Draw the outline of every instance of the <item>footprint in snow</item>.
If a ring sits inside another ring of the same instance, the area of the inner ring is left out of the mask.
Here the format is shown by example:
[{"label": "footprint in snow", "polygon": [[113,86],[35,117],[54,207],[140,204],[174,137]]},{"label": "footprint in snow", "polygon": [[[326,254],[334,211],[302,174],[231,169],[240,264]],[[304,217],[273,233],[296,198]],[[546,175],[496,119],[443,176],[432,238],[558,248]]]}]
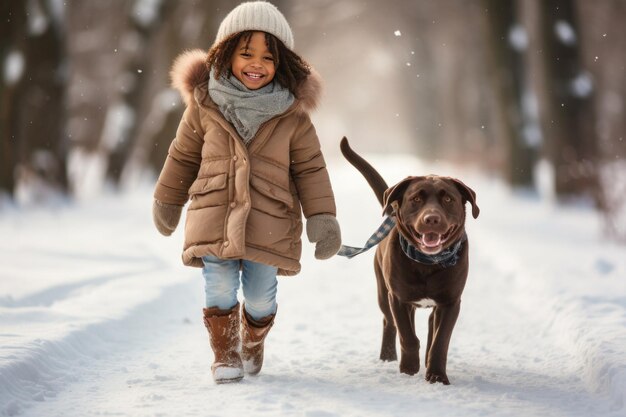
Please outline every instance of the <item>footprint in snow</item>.
[{"label": "footprint in snow", "polygon": [[601,258],[596,260],[595,265],[594,265],[597,272],[601,274],[606,275],[610,274],[615,268],[615,266],[610,262],[604,259]]}]

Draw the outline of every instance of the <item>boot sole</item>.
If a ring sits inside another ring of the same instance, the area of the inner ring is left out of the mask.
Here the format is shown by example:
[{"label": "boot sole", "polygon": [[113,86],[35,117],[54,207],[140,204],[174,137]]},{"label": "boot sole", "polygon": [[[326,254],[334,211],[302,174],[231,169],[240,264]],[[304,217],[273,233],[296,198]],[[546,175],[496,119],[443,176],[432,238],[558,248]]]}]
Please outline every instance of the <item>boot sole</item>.
[{"label": "boot sole", "polygon": [[217,366],[214,364],[212,367],[212,374],[214,381],[218,384],[237,382],[244,378],[244,373],[243,366],[239,367],[225,366],[221,364]]},{"label": "boot sole", "polygon": [[243,378],[243,376],[237,378],[223,379],[218,379],[214,380],[216,384],[224,384],[235,383],[241,381]]}]

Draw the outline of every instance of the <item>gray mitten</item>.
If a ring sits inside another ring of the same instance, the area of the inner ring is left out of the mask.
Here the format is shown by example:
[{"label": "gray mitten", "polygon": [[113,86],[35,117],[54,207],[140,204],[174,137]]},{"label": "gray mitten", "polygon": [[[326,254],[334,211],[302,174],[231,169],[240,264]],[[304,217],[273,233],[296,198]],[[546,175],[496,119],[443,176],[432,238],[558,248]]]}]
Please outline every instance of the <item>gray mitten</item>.
[{"label": "gray mitten", "polygon": [[153,205],[153,220],[156,227],[161,234],[165,236],[171,235],[178,225],[182,210],[182,206],[163,203],[155,199]]},{"label": "gray mitten", "polygon": [[306,226],[306,231],[309,241],[315,243],[315,257],[318,259],[327,259],[333,256],[339,251],[341,244],[341,235],[340,228],[335,216],[327,214],[312,215],[307,221]]}]

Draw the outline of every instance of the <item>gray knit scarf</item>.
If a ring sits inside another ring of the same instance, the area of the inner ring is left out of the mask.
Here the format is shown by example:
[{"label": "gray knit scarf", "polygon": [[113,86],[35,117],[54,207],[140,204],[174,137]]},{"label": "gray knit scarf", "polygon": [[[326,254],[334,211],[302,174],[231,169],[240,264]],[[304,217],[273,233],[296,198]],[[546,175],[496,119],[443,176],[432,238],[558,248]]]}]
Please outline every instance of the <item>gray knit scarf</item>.
[{"label": "gray knit scarf", "polygon": [[284,113],[294,102],[294,96],[290,91],[274,81],[257,90],[250,90],[233,75],[229,71],[230,77],[223,76],[216,80],[213,72],[209,80],[208,87],[210,96],[226,119],[233,125],[242,138],[245,144],[248,145],[257,132],[261,124],[280,114]]}]

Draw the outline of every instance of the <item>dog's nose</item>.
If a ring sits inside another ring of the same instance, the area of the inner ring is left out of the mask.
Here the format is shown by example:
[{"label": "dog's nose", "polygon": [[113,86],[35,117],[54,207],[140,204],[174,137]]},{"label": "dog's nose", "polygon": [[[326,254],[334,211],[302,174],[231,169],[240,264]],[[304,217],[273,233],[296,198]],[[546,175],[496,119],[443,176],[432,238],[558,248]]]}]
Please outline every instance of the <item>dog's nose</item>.
[{"label": "dog's nose", "polygon": [[439,214],[435,213],[429,213],[424,216],[424,223],[428,225],[438,225],[441,221],[441,217]]}]

